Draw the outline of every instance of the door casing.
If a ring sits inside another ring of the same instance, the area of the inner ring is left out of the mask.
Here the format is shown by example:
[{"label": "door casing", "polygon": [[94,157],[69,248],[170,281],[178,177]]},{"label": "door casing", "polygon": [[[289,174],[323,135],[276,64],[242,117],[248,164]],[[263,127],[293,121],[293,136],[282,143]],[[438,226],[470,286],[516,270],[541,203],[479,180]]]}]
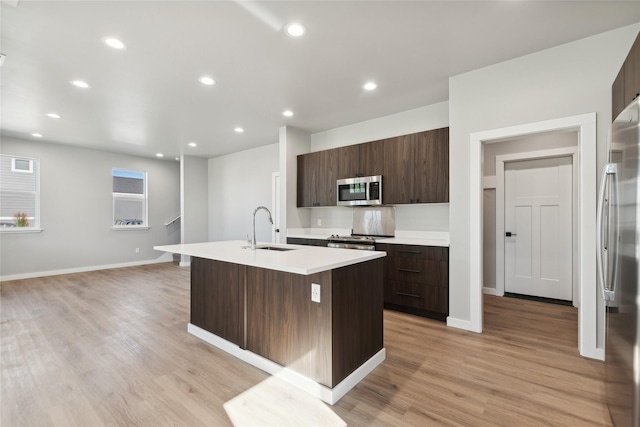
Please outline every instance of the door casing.
[{"label": "door casing", "polygon": [[482,251],[483,247],[482,230],[483,223],[482,208],[482,144],[501,141],[510,138],[559,130],[578,130],[578,147],[580,155],[579,174],[580,178],[579,203],[580,214],[579,223],[579,291],[580,295],[578,344],[580,355],[604,361],[604,348],[598,345],[598,329],[602,327],[604,320],[598,317],[598,300],[596,278],[596,264],[595,255],[597,178],[596,161],[596,112],[471,133],[469,143],[469,253],[469,269],[466,283],[468,291],[469,319],[447,317],[447,325],[458,328],[480,333],[483,325],[482,264]]}]

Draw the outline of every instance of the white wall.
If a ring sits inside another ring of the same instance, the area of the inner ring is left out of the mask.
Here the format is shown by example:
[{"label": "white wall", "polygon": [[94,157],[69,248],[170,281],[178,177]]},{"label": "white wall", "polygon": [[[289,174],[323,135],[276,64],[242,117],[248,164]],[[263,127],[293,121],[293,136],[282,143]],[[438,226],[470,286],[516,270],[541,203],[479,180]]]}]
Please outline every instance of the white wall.
[{"label": "white wall", "polygon": [[[449,102],[442,102],[436,104],[338,128],[323,132],[316,133],[311,135],[311,148],[312,152],[372,141],[449,126]],[[423,231],[449,231],[449,204],[421,205],[402,205],[396,206],[396,230]],[[350,208],[336,207],[334,208],[311,208],[299,209],[310,211],[310,228],[331,228],[350,229],[352,225],[352,214]]]},{"label": "white wall", "polygon": [[189,156],[181,156],[181,225],[182,229],[181,238],[181,243],[193,243],[206,242],[209,236],[208,193],[208,160],[201,158]]},{"label": "white wall", "polygon": [[[272,173],[279,171],[279,149],[278,144],[271,144],[253,149],[213,158],[208,160],[209,206],[209,241],[248,239],[247,235],[251,236],[253,212],[255,208],[261,205],[265,206],[271,210],[272,196],[271,182]],[[271,242],[271,226],[268,222],[266,212],[261,211],[256,214],[256,236],[258,241]]]},{"label": "white wall", "polygon": [[[304,154],[310,152],[310,135],[306,131],[288,126],[284,126],[279,129],[279,144],[280,186],[280,205],[281,224],[288,229],[293,228],[308,228],[310,225],[310,214],[309,209],[301,208],[297,208],[297,155]],[[279,237],[281,243],[286,243],[286,232],[280,232]]]},{"label": "white wall", "polygon": [[470,261],[469,257],[470,233],[470,137],[471,133],[593,112],[597,112],[598,168],[605,162],[605,145],[607,132],[611,119],[611,85],[640,28],[640,24],[636,24],[474,71],[450,78],[449,90],[450,98],[450,222],[451,226],[450,269],[450,317],[464,322],[470,320]]},{"label": "white wall", "polygon": [[[61,272],[86,270],[123,264],[152,262],[164,255],[154,250],[152,246],[178,243],[180,236],[179,224],[168,227],[163,225],[179,213],[179,163],[174,161],[152,159],[79,148],[47,142],[37,142],[3,137],[0,151],[5,154],[40,158],[41,212],[42,233],[20,234],[1,234],[0,273],[3,279],[55,274]],[[112,171],[114,167],[147,172],[148,184],[148,210],[149,230],[112,231]],[[140,252],[136,254],[134,248],[139,248]]]},{"label": "white wall", "polygon": [[[181,218],[180,222],[181,230],[181,243],[193,243],[206,242],[209,236],[208,193],[208,159],[182,155],[180,159],[180,168],[181,208],[180,212]],[[181,266],[189,265],[190,261],[190,257],[186,255],[181,255]]]}]

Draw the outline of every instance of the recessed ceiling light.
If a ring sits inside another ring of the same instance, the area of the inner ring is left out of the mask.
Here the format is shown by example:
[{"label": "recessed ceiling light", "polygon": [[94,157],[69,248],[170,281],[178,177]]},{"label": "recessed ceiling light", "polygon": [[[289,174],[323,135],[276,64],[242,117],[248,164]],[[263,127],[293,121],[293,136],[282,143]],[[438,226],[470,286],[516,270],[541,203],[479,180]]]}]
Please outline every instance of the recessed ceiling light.
[{"label": "recessed ceiling light", "polygon": [[44,114],[48,117],[56,119],[60,119],[62,117],[59,114],[52,112]]},{"label": "recessed ceiling light", "polygon": [[287,117],[291,117],[295,114],[293,112],[289,110],[285,110],[282,114],[282,115]]},{"label": "recessed ceiling light", "polygon": [[199,78],[199,80],[200,82],[205,85],[213,85],[215,84],[215,80],[209,76],[203,76]]},{"label": "recessed ceiling light", "polygon": [[42,138],[43,136],[42,134],[38,133],[32,133],[31,135],[34,137],[38,138]]},{"label": "recessed ceiling light", "polygon": [[157,157],[161,158],[165,156],[161,153],[156,153],[156,157]]},{"label": "recessed ceiling light", "polygon": [[69,82],[71,83],[71,84],[77,87],[86,89],[90,87],[90,85],[84,81],[80,80],[74,80]]},{"label": "recessed ceiling light", "polygon": [[240,127],[236,127],[234,130],[235,132],[240,133],[244,132],[244,129]]},{"label": "recessed ceiling light", "polygon": [[363,87],[365,90],[370,91],[374,90],[377,88],[377,84],[374,82],[368,82],[364,84]]},{"label": "recessed ceiling light", "polygon": [[121,41],[115,38],[111,37],[105,37],[101,40],[109,46],[115,49],[121,50],[126,49],[126,45]]},{"label": "recessed ceiling light", "polygon": [[285,28],[286,34],[292,37],[298,37],[303,36],[306,32],[306,28],[302,25],[298,23],[289,23],[291,24],[287,24]]},{"label": "recessed ceiling light", "polygon": [[188,145],[190,147],[197,147],[197,143],[193,142],[189,142]]}]

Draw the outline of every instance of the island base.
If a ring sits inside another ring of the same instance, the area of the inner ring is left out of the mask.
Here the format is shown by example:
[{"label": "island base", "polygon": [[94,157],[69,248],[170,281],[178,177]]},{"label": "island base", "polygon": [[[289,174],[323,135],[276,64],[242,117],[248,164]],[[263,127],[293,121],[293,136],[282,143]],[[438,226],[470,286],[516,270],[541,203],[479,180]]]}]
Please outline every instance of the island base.
[{"label": "island base", "polygon": [[334,387],[330,388],[292,370],[247,350],[243,350],[239,346],[189,322],[188,327],[189,333],[245,362],[281,379],[299,389],[331,405],[335,404],[349,391],[386,359],[386,353],[384,347],[380,350]]}]

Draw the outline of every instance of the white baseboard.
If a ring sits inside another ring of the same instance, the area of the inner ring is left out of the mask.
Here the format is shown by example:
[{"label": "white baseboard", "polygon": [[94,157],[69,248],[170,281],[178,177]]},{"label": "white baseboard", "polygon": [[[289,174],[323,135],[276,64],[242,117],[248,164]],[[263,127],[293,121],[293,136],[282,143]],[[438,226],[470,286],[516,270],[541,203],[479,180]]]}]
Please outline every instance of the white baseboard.
[{"label": "white baseboard", "polygon": [[485,294],[499,296],[504,296],[504,294],[503,293],[499,293],[496,288],[483,287],[483,293]]},{"label": "white baseboard", "polygon": [[582,349],[581,347],[580,351],[580,355],[584,357],[602,361],[606,360],[605,359],[605,350],[601,348],[596,348]]},{"label": "white baseboard", "polygon": [[189,333],[241,360],[254,366],[292,385],[329,404],[333,405],[375,368],[385,360],[387,351],[383,348],[333,388],[328,387],[292,370],[247,350],[242,349],[238,346],[193,324],[189,323],[188,328]]},{"label": "white baseboard", "polygon": [[450,315],[446,320],[447,326],[465,330],[476,332],[472,327],[471,321],[462,319],[452,318]]},{"label": "white baseboard", "polygon": [[165,253],[157,259],[145,260],[123,263],[93,266],[92,266],[46,271],[18,274],[14,275],[0,276],[0,281],[5,281],[26,279],[67,274],[86,272],[93,271],[128,267],[161,263],[169,262],[173,262],[173,256],[169,253]]}]

